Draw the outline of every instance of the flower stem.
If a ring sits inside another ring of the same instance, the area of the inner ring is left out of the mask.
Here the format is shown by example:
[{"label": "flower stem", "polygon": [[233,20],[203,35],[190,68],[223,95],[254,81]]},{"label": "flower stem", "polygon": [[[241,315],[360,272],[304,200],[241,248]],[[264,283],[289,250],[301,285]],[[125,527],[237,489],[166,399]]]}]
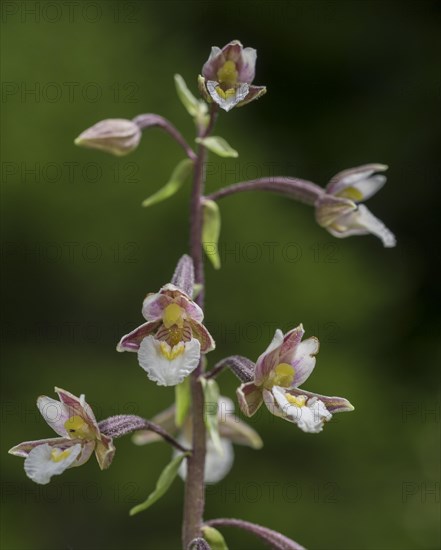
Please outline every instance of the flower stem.
[{"label": "flower stem", "polygon": [[149,430],[161,436],[165,441],[178,450],[187,453],[190,451],[182,445],[164,429],[160,426],[150,421],[134,415],[118,415],[107,418],[98,424],[101,433],[109,437],[116,438],[141,430]]},{"label": "flower stem", "polygon": [[142,130],[152,127],[159,127],[166,131],[182,148],[190,160],[195,161],[197,157],[193,150],[185,140],[181,134],[170,121],[159,115],[148,113],[150,114],[137,115],[132,121]]},{"label": "flower stem", "polygon": [[311,182],[297,178],[281,176],[270,176],[272,177],[261,178],[237,183],[223,188],[207,196],[206,198],[212,200],[216,201],[224,197],[241,192],[250,191],[269,191],[281,194],[309,205],[313,205],[319,196],[323,194],[325,190],[319,186]]},{"label": "flower stem", "polygon": [[[201,530],[205,501],[205,484],[204,479],[206,444],[206,430],[204,418],[204,398],[202,386],[198,378],[203,370],[203,360],[191,376],[192,418],[192,454],[187,461],[182,540],[184,549],[186,549],[192,540],[201,536]],[[205,164],[207,152],[205,147],[201,143],[198,148],[194,169],[193,187],[190,208],[190,252],[194,265],[196,283],[201,285],[201,291],[196,299],[199,306],[203,309],[205,292],[204,284],[205,284],[202,241],[203,210],[201,200],[204,192],[205,178]],[[211,109],[211,116],[207,128],[199,128],[198,137],[206,137],[211,131],[214,125],[217,113],[217,105]]]}]

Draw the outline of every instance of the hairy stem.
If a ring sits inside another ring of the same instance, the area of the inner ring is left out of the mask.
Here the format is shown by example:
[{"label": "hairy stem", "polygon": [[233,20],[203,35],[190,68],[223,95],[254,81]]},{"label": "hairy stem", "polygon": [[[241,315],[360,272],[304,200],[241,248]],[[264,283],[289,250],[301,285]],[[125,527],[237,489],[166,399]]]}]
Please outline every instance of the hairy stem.
[{"label": "hairy stem", "polygon": [[[182,540],[184,549],[186,549],[192,540],[201,536],[201,530],[205,501],[205,484],[204,479],[206,444],[206,431],[204,419],[204,399],[202,387],[199,377],[203,370],[203,360],[191,376],[192,418],[192,454],[188,459],[187,463]],[[202,235],[203,213],[201,199],[204,193],[205,177],[205,164],[207,152],[203,145],[199,145],[194,170],[193,188],[190,207],[190,253],[194,264],[195,274],[195,283],[201,285],[201,291],[196,299],[199,306],[203,307],[205,291],[204,286],[205,282],[202,243]],[[217,112],[216,106],[211,111],[210,121],[206,129],[199,129],[198,137],[206,137],[213,128]]]},{"label": "hairy stem", "polygon": [[311,182],[302,179],[280,176],[274,176],[241,182],[223,188],[207,196],[206,198],[212,200],[216,201],[227,196],[242,192],[251,191],[269,191],[281,194],[309,205],[313,205],[319,196],[323,194],[325,190],[319,186]]},{"label": "hairy stem", "polygon": [[193,150],[186,141],[182,135],[175,127],[172,123],[163,117],[158,115],[149,113],[136,116],[133,121],[139,128],[143,130],[150,127],[160,127],[165,131],[182,147],[189,159],[195,161],[197,157]]},{"label": "hairy stem", "polygon": [[139,430],[149,430],[161,436],[165,441],[178,450],[184,452],[189,452],[189,449],[182,445],[162,427],[150,421],[138,416],[132,415],[119,415],[110,417],[102,421],[98,424],[101,433],[109,437],[117,438]]}]

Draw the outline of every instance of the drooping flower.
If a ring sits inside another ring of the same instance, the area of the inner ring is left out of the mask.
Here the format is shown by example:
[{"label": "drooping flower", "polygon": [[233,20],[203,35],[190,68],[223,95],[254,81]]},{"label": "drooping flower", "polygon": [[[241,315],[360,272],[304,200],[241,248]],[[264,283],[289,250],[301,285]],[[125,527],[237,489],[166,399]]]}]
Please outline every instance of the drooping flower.
[{"label": "drooping flower", "polygon": [[[220,396],[218,403],[218,423],[221,448],[218,448],[207,434],[206,448],[205,477],[205,483],[217,483],[227,475],[233,465],[234,457],[233,444],[248,446],[254,449],[259,449],[264,445],[258,433],[237,417],[234,413],[234,405],[230,398]],[[165,429],[169,433],[176,435],[177,440],[184,446],[192,447],[192,418],[188,416],[182,428],[178,429],[175,423],[175,406],[173,405],[152,419],[154,423]],[[160,440],[160,437],[150,431],[143,430],[134,434],[133,441],[138,445],[143,445]],[[179,474],[185,480],[186,475],[186,461],[181,464]]]},{"label": "drooping flower", "polygon": [[138,147],[142,135],[140,127],[133,121],[125,119],[106,119],[97,123],[83,132],[76,138],[75,143],[77,145],[100,150],[119,156],[127,155]]},{"label": "drooping flower", "polygon": [[147,322],[123,337],[118,344],[117,350],[137,352],[139,365],[147,372],[148,378],[159,385],[172,386],[179,384],[198,366],[201,355],[207,353],[215,348],[214,340],[208,331],[202,323],[204,315],[202,310],[190,297],[193,291],[194,273],[193,263],[190,257],[185,255],[180,259],[171,283],[167,284],[161,288],[159,292],[147,295],[143,303],[142,312]]},{"label": "drooping flower", "polygon": [[250,381],[245,382],[236,390],[241,410],[246,416],[253,416],[264,401],[270,412],[298,425],[304,432],[317,433],[321,431],[325,422],[329,421],[334,413],[352,411],[353,407],[346,399],[339,397],[330,397],[306,391],[299,388],[309,377],[315,365],[315,356],[319,348],[319,340],[314,337],[301,341],[304,334],[303,325],[299,326],[284,335],[278,328],[271,343],[267,349],[258,359],[254,367]]},{"label": "drooping flower", "polygon": [[266,91],[266,86],[252,86],[255,75],[255,68],[257,53],[255,49],[249,47],[244,48],[239,40],[234,40],[222,48],[212,47],[210,55],[202,70],[202,76],[199,76],[199,87],[202,95],[209,102],[215,102],[226,111],[230,111],[233,107],[244,105],[262,96]]},{"label": "drooping flower", "polygon": [[315,203],[316,217],[318,224],[325,228],[335,237],[344,238],[353,235],[373,234],[381,239],[385,247],[394,247],[396,243],[395,235],[363,205],[359,203],[369,198],[379,190],[386,182],[386,176],[375,173],[386,170],[387,166],[380,164],[369,164],[343,171],[334,176],[327,185],[325,193],[319,196]]},{"label": "drooping flower", "polygon": [[79,466],[85,463],[94,451],[100,468],[105,469],[109,467],[112,461],[115,451],[112,439],[101,432],[92,410],[90,406],[86,403],[84,395],[77,397],[66,391],[59,388],[54,388],[61,401],[55,400],[46,396],[40,396],[37,401],[37,406],[49,426],[61,437],[24,442],[10,449],[8,453],[25,458],[24,468],[29,478],[40,484],[47,484],[53,475],[59,475],[68,468]]}]

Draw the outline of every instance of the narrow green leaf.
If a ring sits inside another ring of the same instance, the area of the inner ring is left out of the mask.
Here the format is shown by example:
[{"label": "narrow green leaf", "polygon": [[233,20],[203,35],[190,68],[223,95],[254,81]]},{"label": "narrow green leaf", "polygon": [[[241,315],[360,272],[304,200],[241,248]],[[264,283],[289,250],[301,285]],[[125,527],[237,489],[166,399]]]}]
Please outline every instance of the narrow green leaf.
[{"label": "narrow green leaf", "polygon": [[182,76],[177,73],[174,77],[176,89],[179,98],[188,113],[194,118],[197,125],[203,128],[206,128],[209,119],[208,112],[208,107],[205,102],[196,98],[188,88]]},{"label": "narrow green leaf", "polygon": [[223,455],[223,450],[220,438],[218,426],[218,403],[220,394],[218,385],[214,379],[208,379],[202,378],[201,381],[204,393],[204,419],[207,430],[214,445],[219,453]]},{"label": "narrow green leaf", "polygon": [[228,548],[224,538],[220,532],[216,529],[210,526],[203,526],[201,530],[204,538],[210,546],[212,550],[228,550]]},{"label": "narrow green leaf", "polygon": [[203,217],[202,242],[205,253],[215,269],[220,269],[221,263],[219,254],[218,245],[221,227],[221,218],[219,209],[216,202],[209,200],[204,200],[203,207]]},{"label": "narrow green leaf", "polygon": [[147,509],[164,495],[170,487],[178,472],[180,464],[189,453],[184,453],[176,456],[163,470],[158,479],[155,489],[143,503],[137,505],[130,510],[130,516],[132,516]]},{"label": "narrow green leaf", "polygon": [[183,382],[175,386],[175,400],[176,404],[175,415],[175,423],[178,428],[182,427],[185,420],[189,411],[191,401],[190,386],[190,377],[186,377]]},{"label": "narrow green leaf", "polygon": [[196,142],[203,145],[212,152],[223,158],[229,158],[227,157],[236,158],[239,156],[238,152],[229,145],[227,141],[223,138],[218,136],[211,136],[204,138],[196,138]]},{"label": "narrow green leaf", "polygon": [[175,74],[174,77],[177,94],[180,100],[187,111],[191,116],[195,117],[198,112],[198,101],[188,88],[182,76],[178,74]]},{"label": "narrow green leaf", "polygon": [[190,175],[193,168],[193,161],[189,159],[185,159],[178,163],[178,164],[173,171],[168,182],[159,190],[155,193],[143,201],[142,206],[147,207],[167,199],[176,193],[182,186],[189,175]]}]

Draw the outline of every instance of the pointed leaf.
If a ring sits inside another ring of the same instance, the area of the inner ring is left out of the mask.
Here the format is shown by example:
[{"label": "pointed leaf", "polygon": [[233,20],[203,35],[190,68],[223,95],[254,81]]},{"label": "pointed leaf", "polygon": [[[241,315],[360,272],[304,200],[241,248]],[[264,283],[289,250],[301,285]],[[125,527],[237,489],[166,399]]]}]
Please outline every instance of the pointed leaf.
[{"label": "pointed leaf", "polygon": [[202,242],[205,253],[215,269],[220,269],[221,263],[218,248],[218,244],[221,226],[221,221],[220,212],[217,203],[211,200],[204,200],[202,237]]},{"label": "pointed leaf", "polygon": [[228,547],[222,534],[216,529],[212,527],[204,525],[201,530],[205,540],[210,544],[211,550],[228,550]]},{"label": "pointed leaf", "polygon": [[182,76],[178,74],[175,74],[174,77],[177,94],[180,100],[187,111],[192,117],[196,116],[198,109],[198,100],[191,92],[188,88]]},{"label": "pointed leaf", "polygon": [[190,175],[193,168],[193,161],[189,159],[185,159],[178,163],[178,164],[173,171],[168,182],[159,190],[155,193],[143,201],[142,206],[147,207],[160,202],[169,198],[177,192],[182,186],[189,175]]},{"label": "pointed leaf", "polygon": [[215,380],[210,379],[200,378],[204,393],[204,419],[207,430],[216,449],[221,454],[223,454],[223,449],[219,434],[218,417],[218,405],[220,393],[218,385]]},{"label": "pointed leaf", "polygon": [[175,415],[175,423],[178,428],[182,427],[183,424],[188,414],[190,407],[191,402],[190,385],[190,377],[186,377],[183,382],[175,386],[175,400],[176,404]]},{"label": "pointed leaf", "polygon": [[239,155],[237,151],[231,147],[225,139],[221,137],[217,136],[211,136],[204,138],[196,138],[196,142],[203,145],[212,152],[223,158],[237,158]]},{"label": "pointed leaf", "polygon": [[202,128],[206,128],[209,120],[207,104],[203,101],[196,98],[188,88],[182,76],[177,73],[174,77],[177,94],[180,100],[187,111],[195,120],[196,124]]},{"label": "pointed leaf", "polygon": [[176,456],[165,468],[159,476],[155,489],[143,503],[137,505],[130,510],[130,516],[132,516],[147,509],[163,496],[169,488],[177,475],[180,465],[189,453],[184,453]]}]

